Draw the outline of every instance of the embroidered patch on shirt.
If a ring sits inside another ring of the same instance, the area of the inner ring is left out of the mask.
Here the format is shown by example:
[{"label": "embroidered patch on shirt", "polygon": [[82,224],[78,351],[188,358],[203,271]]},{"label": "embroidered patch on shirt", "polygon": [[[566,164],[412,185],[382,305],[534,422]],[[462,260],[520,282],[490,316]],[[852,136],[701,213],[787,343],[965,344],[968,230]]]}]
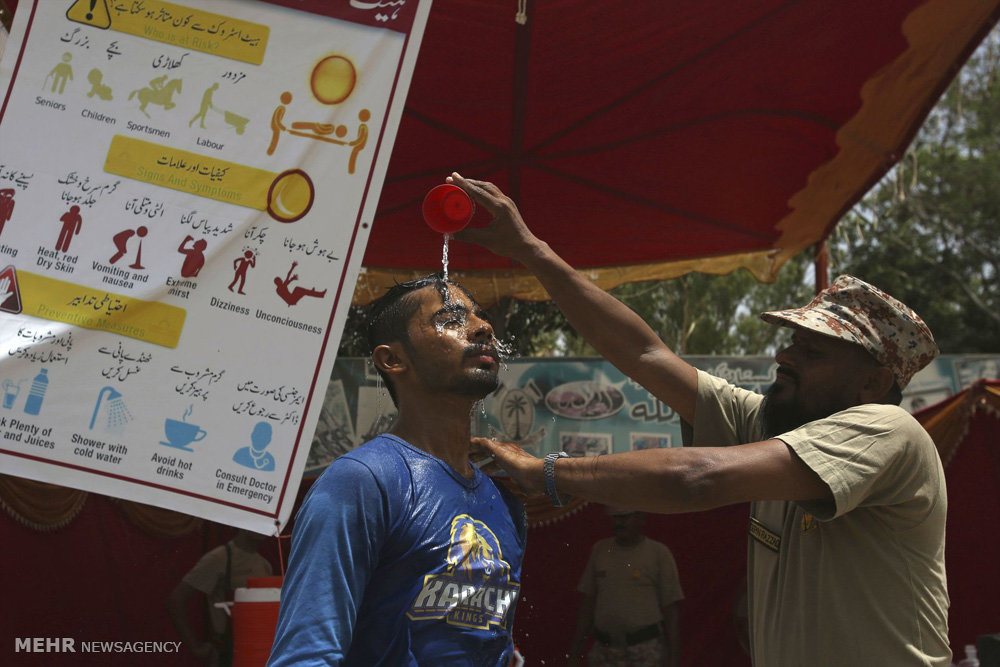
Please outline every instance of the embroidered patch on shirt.
[{"label": "embroidered patch on shirt", "polygon": [[781,540],[781,536],[767,528],[755,518],[751,516],[748,532],[750,536],[769,549],[777,553],[780,549]]}]

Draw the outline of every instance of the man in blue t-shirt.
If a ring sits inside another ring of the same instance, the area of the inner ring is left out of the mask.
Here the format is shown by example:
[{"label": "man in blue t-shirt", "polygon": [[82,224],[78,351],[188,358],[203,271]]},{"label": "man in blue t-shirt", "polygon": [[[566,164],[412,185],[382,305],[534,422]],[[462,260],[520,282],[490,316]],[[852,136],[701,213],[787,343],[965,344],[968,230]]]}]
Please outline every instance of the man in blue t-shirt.
[{"label": "man in blue t-shirt", "polygon": [[513,650],[511,635],[520,580],[525,535],[524,508],[502,485],[496,484],[469,462],[470,413],[475,403],[497,388],[499,359],[493,331],[483,310],[465,289],[434,275],[395,286],[373,305],[367,326],[371,357],[400,413],[394,428],[334,461],[310,490],[296,519],[270,667],[293,665],[436,665],[508,666]]}]

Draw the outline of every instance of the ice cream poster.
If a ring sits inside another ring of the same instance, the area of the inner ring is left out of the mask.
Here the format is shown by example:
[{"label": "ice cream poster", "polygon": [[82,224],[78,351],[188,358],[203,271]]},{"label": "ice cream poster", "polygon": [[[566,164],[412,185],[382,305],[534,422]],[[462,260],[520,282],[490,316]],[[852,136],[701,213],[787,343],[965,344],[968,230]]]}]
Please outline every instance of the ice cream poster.
[{"label": "ice cream poster", "polygon": [[271,534],[287,520],[317,423],[430,5],[429,0],[314,2],[107,0],[21,0],[0,70],[0,471],[163,507]]}]

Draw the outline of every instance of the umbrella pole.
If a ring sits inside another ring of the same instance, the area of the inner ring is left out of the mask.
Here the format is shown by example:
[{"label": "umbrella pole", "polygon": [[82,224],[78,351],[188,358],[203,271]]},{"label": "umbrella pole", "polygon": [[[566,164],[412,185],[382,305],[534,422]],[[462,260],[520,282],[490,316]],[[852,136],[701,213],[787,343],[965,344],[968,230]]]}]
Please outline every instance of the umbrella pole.
[{"label": "umbrella pole", "polygon": [[829,260],[827,252],[825,239],[814,245],[815,290],[817,294],[829,285]]}]

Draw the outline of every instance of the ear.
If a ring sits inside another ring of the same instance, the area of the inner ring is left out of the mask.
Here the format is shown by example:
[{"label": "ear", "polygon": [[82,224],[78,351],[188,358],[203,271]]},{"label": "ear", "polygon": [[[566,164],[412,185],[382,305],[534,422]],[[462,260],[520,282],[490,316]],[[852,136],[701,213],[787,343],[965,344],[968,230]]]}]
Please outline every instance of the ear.
[{"label": "ear", "polygon": [[395,342],[393,343],[380,345],[376,347],[371,356],[373,362],[376,368],[389,375],[399,375],[406,372],[409,367],[409,362],[401,345]]},{"label": "ear", "polygon": [[887,367],[879,365],[870,370],[865,374],[859,394],[860,403],[880,403],[883,401],[895,382],[895,378],[891,370]]}]

